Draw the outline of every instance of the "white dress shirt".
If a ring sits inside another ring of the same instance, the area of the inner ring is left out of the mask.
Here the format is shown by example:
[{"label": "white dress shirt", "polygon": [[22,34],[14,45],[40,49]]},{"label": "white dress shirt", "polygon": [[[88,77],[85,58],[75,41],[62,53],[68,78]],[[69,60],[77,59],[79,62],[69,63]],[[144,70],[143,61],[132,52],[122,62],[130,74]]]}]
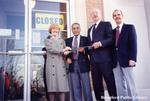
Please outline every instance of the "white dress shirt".
[{"label": "white dress shirt", "polygon": [[[77,47],[79,48],[80,39],[80,35],[77,36],[77,40],[78,46]],[[75,36],[73,36],[72,46],[73,46],[75,38]]]}]

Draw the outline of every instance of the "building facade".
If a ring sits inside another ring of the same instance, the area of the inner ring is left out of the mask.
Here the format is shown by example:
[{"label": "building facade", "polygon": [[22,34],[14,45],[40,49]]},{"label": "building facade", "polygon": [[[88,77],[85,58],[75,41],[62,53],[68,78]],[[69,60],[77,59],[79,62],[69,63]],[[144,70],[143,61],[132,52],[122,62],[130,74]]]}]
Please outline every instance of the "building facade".
[{"label": "building facade", "polygon": [[131,23],[135,25],[137,30],[138,44],[138,58],[137,65],[135,69],[135,76],[136,84],[140,99],[144,101],[150,101],[150,82],[149,78],[150,74],[150,62],[149,64],[150,56],[150,14],[149,10],[150,0],[133,0],[129,2],[129,0],[82,0],[10,0],[0,0],[0,101],[9,100],[37,101],[44,100],[45,98],[43,79],[43,73],[44,61],[42,48],[44,47],[44,39],[49,35],[48,28],[51,23],[59,23],[61,30],[60,34],[64,39],[73,35],[71,32],[71,23],[77,22],[81,24],[81,31],[82,35],[87,36],[87,29],[92,25],[91,20],[89,16],[92,8],[100,8],[102,12],[103,19],[111,22],[114,29],[115,25],[112,18],[112,14],[113,10],[117,8],[122,10],[124,14],[124,19],[126,23]]}]

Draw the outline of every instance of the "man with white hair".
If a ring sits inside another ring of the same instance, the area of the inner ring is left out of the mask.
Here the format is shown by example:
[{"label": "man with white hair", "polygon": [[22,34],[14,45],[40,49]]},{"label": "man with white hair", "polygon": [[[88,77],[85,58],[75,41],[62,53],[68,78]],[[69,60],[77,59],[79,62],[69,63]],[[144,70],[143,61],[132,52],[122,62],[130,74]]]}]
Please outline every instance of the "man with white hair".
[{"label": "man with white hair", "polygon": [[114,76],[112,69],[112,65],[111,64],[112,60],[111,55],[111,50],[113,42],[112,27],[110,22],[106,22],[102,21],[101,13],[99,9],[95,8],[96,9],[93,9],[91,13],[91,17],[93,21],[93,25],[89,28],[88,32],[88,36],[89,44],[90,46],[91,44],[92,48],[89,53],[90,53],[91,68],[91,72],[92,76],[94,90],[95,96],[97,101],[104,101],[105,99],[104,92],[103,81],[103,77],[105,81],[108,91],[108,92],[110,96],[111,101],[116,101],[116,90]]}]

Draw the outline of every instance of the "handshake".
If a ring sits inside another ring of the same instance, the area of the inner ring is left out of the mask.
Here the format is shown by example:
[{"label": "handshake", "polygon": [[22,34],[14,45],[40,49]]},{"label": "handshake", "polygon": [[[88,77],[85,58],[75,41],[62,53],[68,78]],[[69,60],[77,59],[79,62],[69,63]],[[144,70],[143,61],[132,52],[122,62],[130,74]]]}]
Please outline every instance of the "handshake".
[{"label": "handshake", "polygon": [[64,55],[67,55],[72,52],[72,49],[70,47],[66,46],[63,50]]},{"label": "handshake", "polygon": [[85,50],[86,49],[91,50],[92,48],[92,46],[83,46],[76,49],[77,48],[72,48],[67,46],[63,49],[64,55],[68,55],[68,54],[76,51],[80,52],[84,52]]}]

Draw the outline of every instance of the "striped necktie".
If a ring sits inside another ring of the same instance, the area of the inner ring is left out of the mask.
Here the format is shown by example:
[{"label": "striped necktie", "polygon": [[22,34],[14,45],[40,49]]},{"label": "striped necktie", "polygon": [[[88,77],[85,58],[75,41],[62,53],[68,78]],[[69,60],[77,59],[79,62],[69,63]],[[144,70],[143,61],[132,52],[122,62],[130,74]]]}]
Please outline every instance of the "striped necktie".
[{"label": "striped necktie", "polygon": [[78,43],[77,36],[74,37],[73,50],[73,58],[76,59],[78,58],[77,50],[78,48]]}]

